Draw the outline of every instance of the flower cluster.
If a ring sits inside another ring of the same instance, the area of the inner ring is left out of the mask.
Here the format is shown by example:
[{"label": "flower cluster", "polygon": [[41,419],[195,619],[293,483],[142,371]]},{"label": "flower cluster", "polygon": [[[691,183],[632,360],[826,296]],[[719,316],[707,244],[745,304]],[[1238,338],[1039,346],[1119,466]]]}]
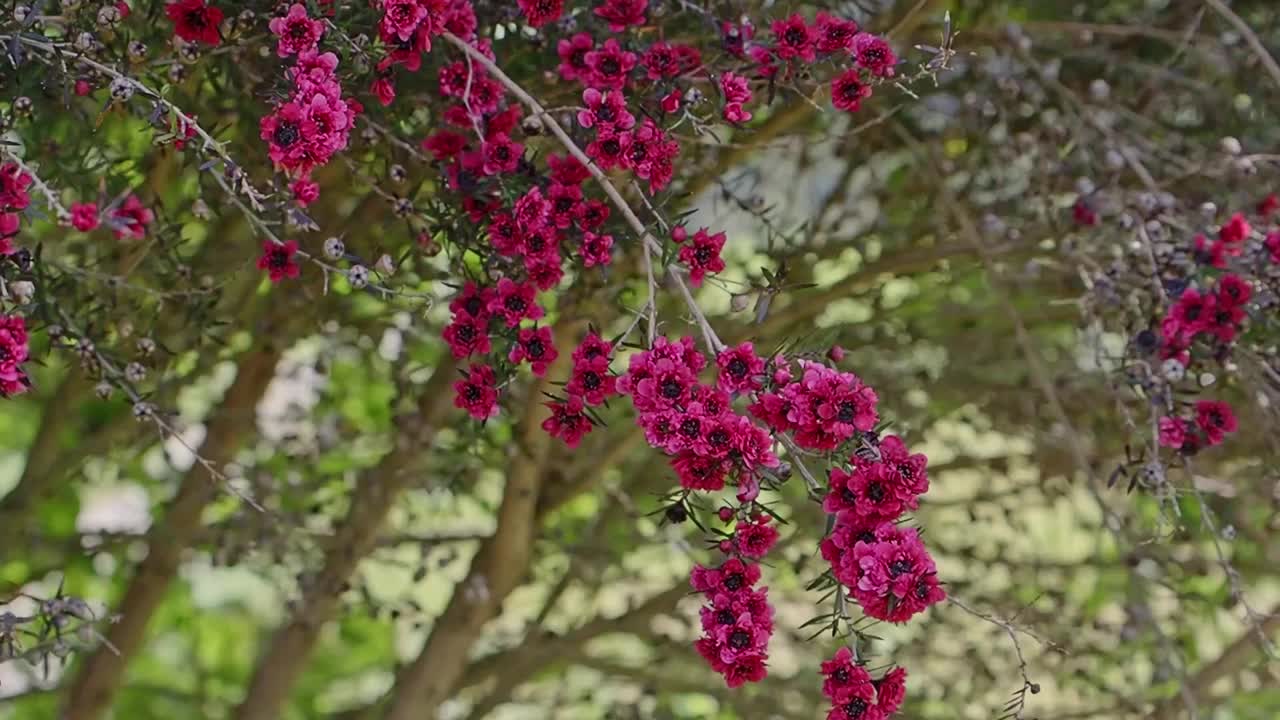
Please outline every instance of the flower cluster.
[{"label": "flower cluster", "polygon": [[29,359],[28,336],[25,320],[19,315],[0,315],[0,397],[7,398],[26,392],[31,383],[22,365]]},{"label": "flower cluster", "polygon": [[878,420],[876,393],[852,373],[840,371],[817,362],[800,360],[800,377],[793,378],[788,368],[783,364],[773,373],[771,391],[761,394],[749,411],[776,432],[791,432],[800,448],[824,451],[832,450],[854,437],[856,433],[872,431]]},{"label": "flower cluster", "polygon": [[767,673],[767,645],[773,630],[773,609],[768,600],[766,587],[756,587],[762,575],[759,565],[730,557],[714,569],[695,565],[690,578],[692,587],[703,595],[708,602],[699,610],[703,636],[695,642],[695,648],[714,670],[722,674],[729,688],[763,680]]},{"label": "flower cluster", "polygon": [[0,255],[8,256],[14,254],[16,248],[11,239],[19,232],[21,221],[20,212],[30,205],[30,197],[28,189],[32,183],[32,178],[15,163],[6,163],[0,166]]},{"label": "flower cluster", "polygon": [[191,43],[200,43],[215,46],[220,44],[222,39],[218,28],[224,17],[223,11],[215,6],[206,4],[204,0],[177,0],[166,5],[165,12],[174,25],[174,32],[181,40]]},{"label": "flower cluster", "polygon": [[905,688],[906,670],[900,667],[893,668],[878,679],[873,679],[864,666],[858,663],[849,647],[843,647],[829,660],[822,663],[821,672],[824,678],[822,692],[833,703],[826,720],[884,720],[897,711],[905,698]]},{"label": "flower cluster", "polygon": [[[273,23],[281,35],[277,52],[283,56],[296,52],[295,63],[285,71],[293,87],[288,99],[260,121],[260,138],[268,143],[270,158],[276,166],[296,177],[307,178],[315,168],[325,165],[334,154],[345,149],[357,115],[363,110],[361,104],[353,98],[344,98],[342,87],[337,76],[338,58],[333,52],[321,52],[311,39],[317,32],[304,15],[300,18],[292,8],[289,15]],[[297,39],[292,34],[295,28],[300,28]]]},{"label": "flower cluster", "polygon": [[617,394],[617,378],[609,368],[614,345],[593,332],[588,334],[572,353],[572,369],[570,378],[564,389],[568,398],[547,403],[553,414],[541,425],[549,434],[564,441],[570,447],[576,447],[582,436],[590,432],[593,426],[587,408],[604,404],[609,397]]}]

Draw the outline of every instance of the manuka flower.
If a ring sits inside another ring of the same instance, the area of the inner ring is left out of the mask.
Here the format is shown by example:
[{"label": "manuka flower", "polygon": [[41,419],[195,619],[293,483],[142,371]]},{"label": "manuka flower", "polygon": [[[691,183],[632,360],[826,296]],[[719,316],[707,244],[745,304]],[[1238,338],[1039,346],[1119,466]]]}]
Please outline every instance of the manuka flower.
[{"label": "manuka flower", "polygon": [[832,659],[822,662],[820,670],[824,678],[822,693],[836,704],[845,704],[856,698],[860,698],[866,701],[874,701],[876,694],[872,679],[863,666],[855,663],[849,647],[841,647]]},{"label": "manuka flower", "polygon": [[872,87],[864,83],[858,69],[849,69],[834,78],[831,83],[831,93],[832,103],[835,108],[848,112],[855,112],[860,109],[862,100],[872,96]]},{"label": "manuka flower", "polygon": [[546,327],[539,328],[523,328],[519,331],[516,341],[512,346],[507,359],[514,364],[526,361],[530,362],[534,376],[541,377],[545,375],[548,364],[558,358],[558,353],[555,348],[550,328]]},{"label": "manuka flower", "polygon": [[130,194],[119,207],[112,211],[108,224],[112,226],[116,238],[121,239],[125,238],[138,239],[145,237],[146,229],[154,219],[153,211],[144,207],[136,195]]},{"label": "manuka flower", "polygon": [[746,557],[756,559],[763,558],[776,543],[779,538],[779,532],[770,522],[770,516],[764,515],[756,520],[738,523],[734,532],[734,546],[740,554]]},{"label": "manuka flower", "polygon": [[202,0],[178,0],[168,4],[165,8],[166,14],[174,24],[174,33],[184,41],[212,45],[220,45],[221,39],[218,28],[224,17],[223,11],[216,7],[208,5]]},{"label": "manuka flower", "polygon": [[1195,403],[1196,416],[1196,424],[1204,433],[1209,445],[1216,445],[1222,442],[1226,435],[1235,432],[1239,426],[1231,408],[1227,403],[1219,401],[1202,400]]},{"label": "manuka flower", "polygon": [[611,38],[598,48],[585,53],[584,61],[588,69],[587,83],[597,88],[620,90],[624,88],[630,73],[636,65],[637,59],[634,53],[623,50],[617,41]]},{"label": "manuka flower", "polygon": [[789,60],[795,58],[808,62],[814,62],[816,58],[816,50],[814,33],[800,14],[793,14],[787,19],[774,21],[771,27],[774,38],[773,52],[782,60]]},{"label": "manuka flower", "polygon": [[25,392],[30,386],[30,380],[21,365],[29,359],[28,334],[25,321],[20,315],[0,315],[0,397],[8,398]]},{"label": "manuka flower", "polygon": [[616,33],[624,31],[628,26],[643,25],[645,21],[645,13],[649,0],[605,0],[594,9],[594,14],[607,22],[611,31]]},{"label": "manuka flower", "polygon": [[561,62],[557,69],[562,79],[569,80],[588,80],[591,70],[586,61],[586,55],[594,50],[594,39],[587,33],[579,33],[570,38],[560,40],[557,45],[557,52]]},{"label": "manuka flower", "polygon": [[716,361],[719,372],[717,380],[718,387],[728,392],[750,392],[761,388],[765,367],[765,361],[755,353],[752,342],[744,342],[734,348],[722,350],[717,356]]},{"label": "manuka flower", "polygon": [[853,45],[853,40],[859,29],[857,22],[835,16],[823,11],[819,11],[816,16],[815,31],[817,48],[820,52],[827,53],[850,50]]},{"label": "manuka flower", "polygon": [[292,239],[281,243],[270,240],[263,242],[263,252],[256,264],[259,270],[267,270],[270,280],[274,283],[286,278],[297,278],[300,273],[300,268],[295,259],[298,248],[298,243]]},{"label": "manuka flower", "polygon": [[472,364],[464,374],[464,378],[454,382],[455,397],[454,404],[457,408],[466,410],[473,418],[483,421],[498,414],[496,382],[496,376],[490,365]]},{"label": "manuka flower", "polygon": [[882,77],[893,77],[895,73],[894,67],[899,61],[888,43],[880,37],[865,32],[857,34],[854,38],[854,54],[859,65],[875,75]]},{"label": "manuka flower", "polygon": [[549,402],[544,404],[551,410],[552,415],[543,421],[541,428],[553,437],[560,439],[570,448],[576,448],[583,437],[592,430],[592,423],[586,414],[582,400],[575,396],[571,396],[565,401]]},{"label": "manuka flower", "polygon": [[614,131],[630,130],[635,124],[635,118],[627,109],[625,99],[621,91],[615,90],[600,91],[594,88],[588,88],[582,92],[582,99],[585,107],[577,113],[577,120],[583,128],[593,128],[597,127]]},{"label": "manuka flower", "polygon": [[508,327],[515,328],[525,319],[537,320],[543,316],[543,310],[535,302],[536,288],[529,284],[519,284],[508,278],[502,278],[496,286],[496,290],[489,302],[488,310],[494,315],[502,318]]},{"label": "manuka flower", "polygon": [[31,203],[27,188],[33,183],[32,177],[21,169],[16,163],[6,163],[0,166],[0,211],[16,211],[25,209]]},{"label": "manuka flower", "polygon": [[315,49],[324,32],[325,26],[323,22],[309,17],[305,6],[300,3],[293,3],[286,14],[273,18],[269,24],[270,31],[278,37],[277,54],[280,58]]},{"label": "manuka flower", "polygon": [[538,28],[559,19],[563,12],[564,0],[518,0],[518,4],[528,23],[532,27]]},{"label": "manuka flower", "polygon": [[584,266],[588,268],[609,265],[611,261],[611,250],[613,243],[613,236],[606,234],[597,234],[590,232],[584,232],[579,251]]},{"label": "manuka flower", "polygon": [[725,264],[720,255],[727,238],[723,232],[710,235],[704,228],[697,231],[690,241],[681,246],[678,256],[689,270],[691,284],[695,287],[700,287],[706,274],[714,274],[724,270]]},{"label": "manuka flower", "polygon": [[76,229],[82,232],[89,232],[98,227],[99,223],[99,212],[96,203],[73,203],[70,209],[72,226]]}]

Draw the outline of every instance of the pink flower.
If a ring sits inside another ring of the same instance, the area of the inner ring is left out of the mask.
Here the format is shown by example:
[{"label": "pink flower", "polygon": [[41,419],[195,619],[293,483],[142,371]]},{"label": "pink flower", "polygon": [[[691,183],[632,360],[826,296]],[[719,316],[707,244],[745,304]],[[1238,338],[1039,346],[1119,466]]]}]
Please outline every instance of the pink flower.
[{"label": "pink flower", "polygon": [[568,39],[561,39],[557,45],[557,52],[561,61],[557,71],[564,80],[586,80],[591,72],[586,60],[587,54],[594,50],[594,39],[587,33],[579,33]]},{"label": "pink flower", "polygon": [[496,376],[491,366],[480,364],[471,364],[464,374],[464,378],[454,382],[455,397],[454,404],[457,408],[466,410],[473,418],[483,421],[498,414],[496,382]]},{"label": "pink flower", "polygon": [[543,377],[546,373],[548,364],[558,358],[558,353],[555,348],[550,328],[546,327],[539,328],[522,328],[518,333],[516,341],[512,346],[507,359],[512,363],[517,364],[527,360],[531,365],[534,376]]},{"label": "pink flower", "polygon": [[593,424],[585,412],[582,400],[575,396],[571,396],[565,401],[549,402],[545,404],[553,414],[541,423],[541,428],[553,437],[560,439],[570,448],[577,448],[582,438],[592,430]]},{"label": "pink flower", "polygon": [[269,24],[269,30],[279,38],[277,50],[278,57],[285,57],[305,51],[315,49],[324,32],[325,27],[322,21],[309,18],[306,8],[302,3],[293,3],[286,15],[273,18]]},{"label": "pink flower", "polygon": [[1158,424],[1159,433],[1159,445],[1177,450],[1182,446],[1186,438],[1186,424],[1183,419],[1171,416],[1160,417]]},{"label": "pink flower", "polygon": [[854,54],[859,65],[875,75],[882,77],[891,77],[895,75],[894,67],[898,61],[897,57],[886,41],[877,36],[864,32],[857,34],[854,38]]},{"label": "pink flower", "polygon": [[504,277],[499,282],[488,306],[489,312],[503,319],[509,328],[517,328],[523,319],[537,320],[543,316],[543,310],[535,302],[536,290],[533,285],[516,283],[509,278]]},{"label": "pink flower", "polygon": [[778,20],[773,22],[771,27],[774,38],[773,52],[782,60],[797,58],[806,62],[814,62],[816,58],[816,49],[814,33],[800,14],[794,14],[785,20]]},{"label": "pink flower", "polygon": [[583,91],[582,98],[586,107],[577,113],[578,123],[585,128],[601,127],[616,131],[630,130],[635,124],[635,118],[627,109],[624,95],[619,90],[610,90],[603,92],[594,88],[589,88]]},{"label": "pink flower", "polygon": [[114,234],[117,239],[129,238],[134,239],[140,239],[145,236],[147,226],[155,219],[152,211],[142,206],[141,201],[131,193],[120,206],[111,212],[108,224],[112,226]]},{"label": "pink flower", "polygon": [[390,76],[383,75],[376,78],[372,83],[370,87],[370,91],[379,101],[382,106],[388,106],[393,102],[396,96],[396,91],[395,86]]},{"label": "pink flower", "polygon": [[297,204],[302,207],[307,207],[318,199],[320,192],[319,184],[307,178],[303,177],[295,181],[290,185],[290,189]]},{"label": "pink flower", "polygon": [[835,16],[823,11],[819,11],[816,16],[815,31],[817,48],[820,52],[827,53],[851,50],[853,45],[853,39],[859,29],[856,22]]},{"label": "pink flower", "polygon": [[860,73],[855,69],[849,69],[834,78],[831,84],[831,91],[832,103],[835,108],[847,112],[855,112],[860,109],[862,100],[872,96],[872,88],[863,82]]},{"label": "pink flower", "polygon": [[73,203],[70,209],[72,226],[77,230],[83,232],[89,232],[97,228],[99,224],[99,212],[96,203]]},{"label": "pink flower", "polygon": [[175,35],[188,42],[218,45],[221,41],[219,26],[225,16],[219,8],[207,5],[203,0],[178,0],[165,6],[166,14],[174,24]]},{"label": "pink flower", "polygon": [[297,278],[300,273],[300,268],[295,260],[295,256],[298,249],[298,242],[291,240],[281,243],[270,240],[263,242],[263,252],[257,263],[258,269],[267,271],[271,282],[275,283],[285,278]]},{"label": "pink flower", "polygon": [[484,159],[483,170],[486,175],[494,175],[502,173],[511,173],[515,171],[523,154],[523,145],[514,142],[504,134],[498,134],[486,139],[483,148],[483,155]]},{"label": "pink flower", "polygon": [[628,77],[637,64],[637,59],[634,53],[623,50],[616,39],[609,38],[600,48],[587,52],[584,59],[589,72],[587,79],[590,84],[599,88],[620,90],[625,87]]},{"label": "pink flower", "polygon": [[13,211],[25,209],[30,204],[30,199],[27,189],[34,180],[15,163],[6,163],[0,166],[0,211]]},{"label": "pink flower", "polygon": [[29,359],[28,335],[24,318],[18,315],[0,315],[0,397],[6,398],[24,393],[30,386],[30,380],[21,365]]},{"label": "pink flower", "polygon": [[820,670],[824,678],[822,693],[836,704],[846,704],[857,698],[867,701],[873,700],[876,695],[872,680],[865,668],[854,662],[852,653],[848,647],[841,647],[831,660],[822,662]]},{"label": "pink flower", "polygon": [[1219,239],[1230,245],[1242,242],[1250,235],[1252,228],[1242,213],[1236,213],[1220,228],[1219,235]]},{"label": "pink flower", "polygon": [[765,515],[754,521],[739,523],[735,529],[734,536],[734,543],[739,553],[746,557],[756,559],[763,558],[779,539],[779,532],[770,522],[770,517]]},{"label": "pink flower", "polygon": [[563,12],[564,0],[518,0],[518,4],[530,26],[535,28],[541,27],[558,19]]},{"label": "pink flower", "polygon": [[1210,445],[1216,445],[1221,443],[1227,434],[1237,431],[1238,423],[1231,408],[1227,403],[1219,401],[1202,400],[1195,403],[1197,425],[1204,433]]},{"label": "pink flower", "polygon": [[711,235],[704,228],[697,231],[690,242],[682,245],[678,254],[679,259],[688,267],[690,274],[690,282],[695,287],[700,287],[704,278],[708,273],[714,274],[724,270],[725,264],[720,255],[726,240],[724,232]]},{"label": "pink flower", "polygon": [[624,31],[628,26],[643,25],[645,21],[645,13],[649,0],[605,0],[602,4],[595,8],[594,14],[606,21],[611,31],[616,33]]},{"label": "pink flower", "polygon": [[584,232],[580,250],[580,254],[584,267],[607,266],[611,261],[611,250],[614,241],[612,236],[607,234],[600,235],[590,232]]},{"label": "pink flower", "polygon": [[750,392],[761,388],[766,362],[754,352],[754,345],[750,342],[744,342],[734,348],[722,350],[717,356],[716,361],[719,371],[717,382],[718,386],[728,392]]}]

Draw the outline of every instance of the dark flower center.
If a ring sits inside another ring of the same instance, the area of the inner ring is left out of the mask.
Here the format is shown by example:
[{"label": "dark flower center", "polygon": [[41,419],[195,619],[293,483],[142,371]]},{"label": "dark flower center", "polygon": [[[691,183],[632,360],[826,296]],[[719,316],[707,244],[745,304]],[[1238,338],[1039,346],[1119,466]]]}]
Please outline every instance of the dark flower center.
[{"label": "dark flower center", "polygon": [[732,611],[725,609],[721,609],[716,616],[718,624],[724,625],[733,624],[736,619]]},{"label": "dark flower center", "polygon": [[852,81],[845,83],[841,91],[841,94],[844,99],[850,101],[859,99],[861,95],[862,85],[856,81]]},{"label": "dark flower center", "polygon": [[912,570],[912,562],[906,559],[899,559],[890,564],[889,569],[892,577],[897,577]]},{"label": "dark flower center", "polygon": [[920,600],[925,600],[929,593],[929,588],[927,584],[923,582],[917,584],[915,591],[915,597]]},{"label": "dark flower center", "polygon": [[885,62],[885,54],[883,49],[878,47],[872,47],[861,52],[861,58],[864,63],[872,66],[881,64]]},{"label": "dark flower center", "polygon": [[869,531],[865,531],[856,536],[856,541],[861,542],[871,543],[875,542],[875,536],[873,532]]},{"label": "dark flower center", "polygon": [[735,591],[743,587],[745,580],[742,574],[735,572],[727,577],[724,581],[724,587],[730,591]]},{"label": "dark flower center", "polygon": [[832,676],[833,679],[842,684],[846,683],[850,680],[851,676],[847,668],[841,667]]},{"label": "dark flower center", "polygon": [[476,402],[481,398],[482,393],[479,387],[473,384],[468,384],[464,393],[464,398],[470,402]]},{"label": "dark flower center", "polygon": [[735,357],[729,362],[727,370],[731,376],[739,378],[744,377],[748,370],[748,366],[741,358]]},{"label": "dark flower center", "polygon": [[1184,314],[1187,320],[1193,322],[1197,320],[1200,316],[1203,308],[1199,304],[1188,305]]},{"label": "dark flower center", "polygon": [[297,126],[292,123],[286,122],[281,122],[277,126],[273,134],[273,139],[278,146],[283,147],[289,147],[299,139],[299,130]]},{"label": "dark flower center", "polygon": [[606,122],[611,122],[616,118],[616,114],[611,106],[606,104],[598,108],[595,113],[598,118]]},{"label": "dark flower center", "polygon": [[751,639],[750,634],[743,630],[736,630],[730,635],[729,642],[730,646],[736,649],[743,649],[749,646]]},{"label": "dark flower center", "polygon": [[898,466],[899,475],[904,479],[909,480],[914,479],[916,473],[913,466],[907,463],[900,463]]},{"label": "dark flower center", "polygon": [[615,139],[604,140],[602,147],[606,154],[613,156],[621,153],[621,144]]},{"label": "dark flower center", "polygon": [[527,304],[524,298],[516,295],[511,295],[506,298],[504,302],[504,307],[508,310],[515,312],[522,312],[527,308]]},{"label": "dark flower center", "polygon": [[685,418],[680,425],[680,433],[686,437],[692,438],[697,437],[701,430],[701,423],[695,418]]},{"label": "dark flower center", "polygon": [[204,29],[206,26],[206,19],[204,9],[203,8],[190,11],[186,14],[186,22],[193,27],[199,29]]},{"label": "dark flower center", "polygon": [[275,249],[269,254],[268,261],[269,266],[273,269],[283,269],[287,267],[289,263],[289,254],[282,249]]},{"label": "dark flower center", "polygon": [[713,256],[712,250],[707,247],[698,247],[694,253],[695,259],[701,264],[705,264],[710,262]]},{"label": "dark flower center", "polygon": [[1220,428],[1225,425],[1225,420],[1222,414],[1216,410],[1210,410],[1207,415],[1209,422],[1212,426]]},{"label": "dark flower center", "polygon": [[724,430],[719,428],[712,431],[708,436],[708,440],[711,445],[715,447],[726,447],[729,443],[729,434]]},{"label": "dark flower center", "polygon": [[599,388],[602,382],[600,377],[595,371],[586,371],[582,377],[582,383],[585,388],[589,390],[593,390]]},{"label": "dark flower center", "polygon": [[478,296],[473,296],[466,299],[463,305],[464,310],[469,314],[473,316],[478,316],[483,307],[482,301]]},{"label": "dark flower center", "polygon": [[670,378],[666,378],[662,383],[660,387],[660,391],[663,397],[667,399],[674,399],[680,397],[683,391],[683,386],[677,380]]},{"label": "dark flower center", "polygon": [[801,27],[792,26],[783,32],[783,40],[789,45],[796,46],[803,45],[806,39],[806,33]]},{"label": "dark flower center", "polygon": [[460,325],[457,331],[457,336],[459,340],[465,343],[471,342],[476,337],[476,331],[474,327],[468,324]]},{"label": "dark flower center", "polygon": [[843,422],[851,422],[856,417],[856,408],[853,402],[849,401],[844,401],[840,403],[838,411],[837,419]]},{"label": "dark flower center", "polygon": [[861,718],[864,714],[868,706],[866,701],[860,698],[856,698],[844,706],[845,713],[849,718],[854,719]]},{"label": "dark flower center", "polygon": [[568,196],[562,196],[557,198],[554,205],[556,212],[561,213],[568,213],[573,207],[574,202],[572,198]]},{"label": "dark flower center", "polygon": [[841,488],[840,496],[843,500],[851,504],[855,504],[857,499],[856,495],[848,486]]},{"label": "dark flower center", "polygon": [[543,343],[540,339],[535,338],[529,341],[526,345],[526,354],[530,357],[535,359],[543,357],[545,350]]},{"label": "dark flower center", "polygon": [[290,26],[289,31],[290,37],[296,40],[301,40],[307,36],[307,26],[303,23],[294,23]]},{"label": "dark flower center", "polygon": [[608,76],[616,75],[620,72],[621,68],[620,62],[615,57],[607,57],[601,61],[600,66],[601,72]]},{"label": "dark flower center", "polygon": [[572,67],[580,69],[585,68],[586,66],[585,56],[589,50],[584,48],[580,48],[572,51],[569,58],[568,63]]},{"label": "dark flower center", "polygon": [[867,496],[874,502],[879,502],[885,498],[885,492],[883,486],[878,482],[872,482],[867,489]]}]

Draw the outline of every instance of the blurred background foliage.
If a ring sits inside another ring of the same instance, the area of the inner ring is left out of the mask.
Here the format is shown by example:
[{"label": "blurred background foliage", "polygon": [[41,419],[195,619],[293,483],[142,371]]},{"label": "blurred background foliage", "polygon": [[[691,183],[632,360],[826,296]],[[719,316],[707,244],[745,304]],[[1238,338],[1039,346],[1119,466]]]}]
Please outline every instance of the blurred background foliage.
[{"label": "blurred background foliage", "polygon": [[[876,388],[894,429],[930,456],[932,488],[917,516],[956,604],[943,604],[909,627],[876,627],[875,657],[909,668],[908,719],[994,718],[1029,678],[1026,718],[1280,718],[1280,664],[1258,647],[1280,629],[1280,494],[1274,417],[1253,401],[1267,393],[1240,380],[1226,383],[1244,418],[1238,437],[1198,459],[1194,478],[1171,470],[1172,496],[1105,484],[1127,453],[1122,394],[1099,349],[1125,343],[1130,329],[1094,323],[1076,254],[1107,250],[1069,221],[1079,178],[1107,145],[1132,147],[1184,206],[1250,207],[1278,184],[1273,160],[1241,169],[1219,146],[1228,135],[1259,156],[1280,147],[1280,81],[1215,3],[1196,0],[1100,0],[1088,2],[871,0],[837,5],[889,36],[908,61],[927,60],[913,45],[939,43],[944,10],[958,31],[951,71],[904,91],[885,85],[857,116],[837,117],[796,101],[779,102],[718,143],[687,140],[677,185],[696,223],[728,232],[726,285],[699,296],[723,337],[848,349],[847,366]],[[315,642],[278,718],[373,718],[401,663],[414,658],[451,598],[489,592],[469,562],[494,532],[523,405],[541,398],[516,387],[506,413],[481,428],[450,412],[433,433],[405,437],[405,417],[449,396],[432,372],[453,378],[439,338],[447,303],[423,312],[334,286],[322,295],[315,277],[268,289],[253,266],[258,241],[239,215],[192,216],[201,185],[179,155],[152,149],[145,121],[116,114],[101,121],[88,148],[79,144],[85,118],[52,106],[21,139],[45,151],[62,175],[106,164],[133,181],[168,227],[134,290],[75,271],[87,253],[49,225],[36,225],[47,263],[61,266],[60,301],[84,303],[106,343],[150,335],[171,353],[155,396],[176,411],[182,438],[161,438],[118,397],[98,400],[71,353],[42,353],[34,390],[0,409],[0,598],[65,590],[122,619],[102,632],[122,632],[143,581],[157,601],[110,704],[119,720],[249,717],[241,703],[265,652],[326,582],[337,602],[302,625]],[[696,528],[662,522],[660,495],[677,483],[617,403],[576,453],[555,446],[544,464],[532,551],[497,615],[445,662],[464,667],[445,708],[455,718],[812,718],[824,712],[815,667],[835,646],[799,628],[821,610],[805,585],[821,571],[822,514],[793,482],[778,502],[786,540],[765,575],[780,616],[766,682],[730,692],[691,650],[698,600],[685,597],[688,567],[707,554]],[[311,216],[366,257],[414,242],[366,180],[389,162],[420,163],[400,146],[367,137],[321,180],[327,191]],[[0,718],[55,719],[88,648],[38,665],[0,664]],[[173,86],[175,102],[213,120],[245,153],[257,153],[258,98],[229,96],[213,71]],[[352,573],[326,574],[361,487],[404,473],[403,489]],[[554,106],[573,99],[542,76],[549,50],[512,37],[495,44],[509,71]],[[1274,56],[1280,49],[1280,5],[1268,0],[1230,2]],[[424,291],[446,299],[443,259],[414,258],[401,271]],[[786,266],[788,283],[757,324],[755,283]],[[190,447],[223,466],[229,481],[270,510],[258,513],[202,470]],[[623,266],[596,298],[638,298],[644,278]],[[431,119],[411,116],[392,129],[415,143]],[[1257,617],[1251,624],[1217,553],[1221,549]],[[1118,191],[1139,181],[1122,170],[1091,181]],[[779,17],[793,3],[750,3],[753,17]],[[1066,415],[1058,417],[1034,375],[1040,365]],[[629,318],[607,309],[592,321],[621,330]],[[1219,518],[1216,535],[1205,528],[1198,493]],[[1172,156],[1201,165],[1202,172],[1177,174]],[[101,265],[130,268],[129,246]],[[673,302],[669,332],[690,332]],[[8,94],[35,81],[10,75]],[[1104,131],[1088,119],[1116,115]],[[670,21],[689,23],[667,1]],[[121,664],[99,646],[98,662]]]}]

